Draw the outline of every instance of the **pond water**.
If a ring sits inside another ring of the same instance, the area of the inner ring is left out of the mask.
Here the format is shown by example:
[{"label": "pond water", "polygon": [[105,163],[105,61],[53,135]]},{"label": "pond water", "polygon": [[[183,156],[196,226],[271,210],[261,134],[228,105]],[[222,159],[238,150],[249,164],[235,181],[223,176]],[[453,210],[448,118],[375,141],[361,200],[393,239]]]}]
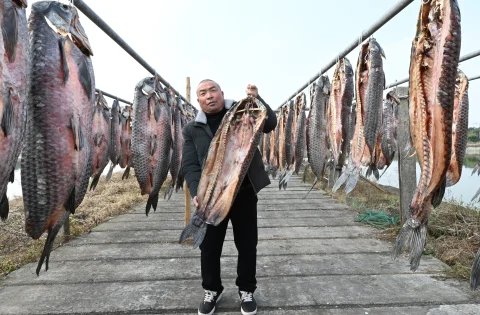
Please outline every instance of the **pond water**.
[{"label": "pond water", "polygon": [[[7,197],[9,200],[22,196],[21,180],[20,167],[20,158],[15,168],[14,181],[13,183],[9,183],[7,189]],[[105,168],[102,174],[105,175],[107,174],[110,167],[110,162]],[[122,171],[124,170],[117,165],[114,169],[113,172],[117,172]],[[102,179],[100,179],[101,183]],[[104,178],[103,181],[105,180]]]},{"label": "pond water", "polygon": [[[458,183],[455,185],[446,189],[444,200],[454,200],[458,202],[462,202],[476,207],[480,207],[480,202],[471,202],[472,198],[480,187],[480,178],[477,174],[471,175],[474,166],[477,160],[480,160],[480,156],[468,156],[465,161],[462,171],[462,175]],[[398,175],[398,162],[396,159],[383,175],[378,182],[379,184],[391,186],[399,188]],[[420,167],[417,162],[417,169],[416,178],[418,183],[420,176]]]}]

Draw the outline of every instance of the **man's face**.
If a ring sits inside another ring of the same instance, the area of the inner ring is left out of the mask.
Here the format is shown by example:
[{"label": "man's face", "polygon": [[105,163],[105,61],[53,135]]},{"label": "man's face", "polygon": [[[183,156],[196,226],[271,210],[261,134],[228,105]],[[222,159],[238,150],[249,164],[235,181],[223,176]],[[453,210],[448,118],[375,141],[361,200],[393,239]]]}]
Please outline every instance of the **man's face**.
[{"label": "man's face", "polygon": [[197,100],[202,110],[206,113],[214,113],[218,112],[222,110],[224,106],[224,94],[216,83],[211,81],[205,81],[200,84],[197,89]]}]

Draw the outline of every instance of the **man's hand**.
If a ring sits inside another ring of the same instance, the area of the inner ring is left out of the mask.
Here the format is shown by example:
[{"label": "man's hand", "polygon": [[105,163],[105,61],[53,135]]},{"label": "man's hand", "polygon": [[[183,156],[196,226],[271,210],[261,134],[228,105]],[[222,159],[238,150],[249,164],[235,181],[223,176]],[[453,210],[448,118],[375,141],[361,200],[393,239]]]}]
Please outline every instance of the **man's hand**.
[{"label": "man's hand", "polygon": [[193,202],[196,208],[198,208],[199,205],[197,200],[197,196],[194,196],[193,198]]},{"label": "man's hand", "polygon": [[258,95],[258,88],[254,85],[248,84],[247,87],[246,91],[247,95],[248,96],[257,97]]}]

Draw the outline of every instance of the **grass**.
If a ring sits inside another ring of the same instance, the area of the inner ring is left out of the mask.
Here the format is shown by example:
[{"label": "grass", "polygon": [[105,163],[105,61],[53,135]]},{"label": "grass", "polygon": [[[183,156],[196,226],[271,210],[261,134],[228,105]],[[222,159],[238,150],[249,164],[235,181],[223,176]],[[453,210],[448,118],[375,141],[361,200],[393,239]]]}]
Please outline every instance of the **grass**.
[{"label": "grass", "polygon": [[[444,200],[439,207],[433,209],[429,217],[427,245],[424,251],[424,255],[432,255],[452,267],[445,272],[448,277],[466,280],[470,278],[471,266],[476,253],[480,246],[480,210],[473,207],[454,200]],[[317,184],[317,188],[323,189],[328,194],[339,201],[349,205],[359,212],[359,218],[377,215],[377,219],[366,223],[376,227],[379,231],[378,237],[390,241],[394,241],[400,229],[400,208],[399,189],[392,187],[379,185],[384,191],[375,188],[370,184],[360,179],[355,189],[349,195],[345,195],[343,189],[338,190],[334,195],[328,187],[326,180]],[[384,221],[387,217],[391,218],[389,224],[383,224],[380,220]],[[313,175],[309,174],[307,180],[313,181]]]},{"label": "grass", "polygon": [[[121,181],[122,171],[114,174],[108,183],[103,176],[95,190],[96,191],[89,191],[86,195],[83,202],[77,209],[74,215],[70,215],[70,238],[76,237],[88,232],[93,228],[115,216],[133,211],[134,206],[146,202],[148,195],[141,196],[138,184],[135,177],[131,175],[128,179]],[[19,198],[9,201],[10,211],[9,217],[6,222],[0,222],[0,278],[4,277],[11,272],[28,263],[37,262],[41,255],[46,237],[46,233],[38,240],[34,240],[29,237],[24,230],[24,225],[25,219],[24,215],[23,202],[22,198]],[[55,241],[55,248],[68,241],[63,235],[63,231],[60,231]]]}]

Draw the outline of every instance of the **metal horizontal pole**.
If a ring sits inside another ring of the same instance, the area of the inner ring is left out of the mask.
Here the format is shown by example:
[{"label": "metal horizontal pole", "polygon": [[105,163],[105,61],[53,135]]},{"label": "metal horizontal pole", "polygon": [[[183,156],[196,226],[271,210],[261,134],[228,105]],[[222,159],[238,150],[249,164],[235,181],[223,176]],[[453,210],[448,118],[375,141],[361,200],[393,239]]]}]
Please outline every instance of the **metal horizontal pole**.
[{"label": "metal horizontal pole", "polygon": [[[460,57],[459,59],[459,63],[476,57],[480,55],[480,50],[479,50],[472,52]],[[407,78],[397,81],[386,86],[385,89],[391,88],[407,82],[409,81],[409,80],[408,76]]]},{"label": "metal horizontal pole", "polygon": [[475,80],[480,79],[480,75],[476,75],[476,76],[469,77],[468,80],[471,81]]},{"label": "metal horizontal pole", "polygon": [[133,105],[133,103],[120,98],[114,95],[108,93],[99,89],[96,89],[96,92],[102,93],[102,95],[112,98],[129,105]]},{"label": "metal horizontal pole", "polygon": [[[415,0],[401,0],[368,29],[363,31],[351,44],[337,55],[328,63],[316,74],[312,77],[300,88],[287,99],[284,104],[289,102],[289,100],[293,98],[321,76],[321,75],[327,71],[337,63],[337,61],[343,58],[351,52],[363,42],[367,38],[372,35],[385,24],[405,8]],[[280,107],[284,105],[282,104]]]},{"label": "metal horizontal pole", "polygon": [[158,77],[159,81],[163,84],[168,88],[172,89],[175,94],[177,95],[196,112],[197,111],[188,100],[184,97],[176,90],[163,78],[158,74],[152,66],[151,66],[125,42],[122,38],[93,11],[83,0],[73,0],[73,4],[95,24],[109,36],[113,40],[139,63],[149,72],[153,75]]}]

